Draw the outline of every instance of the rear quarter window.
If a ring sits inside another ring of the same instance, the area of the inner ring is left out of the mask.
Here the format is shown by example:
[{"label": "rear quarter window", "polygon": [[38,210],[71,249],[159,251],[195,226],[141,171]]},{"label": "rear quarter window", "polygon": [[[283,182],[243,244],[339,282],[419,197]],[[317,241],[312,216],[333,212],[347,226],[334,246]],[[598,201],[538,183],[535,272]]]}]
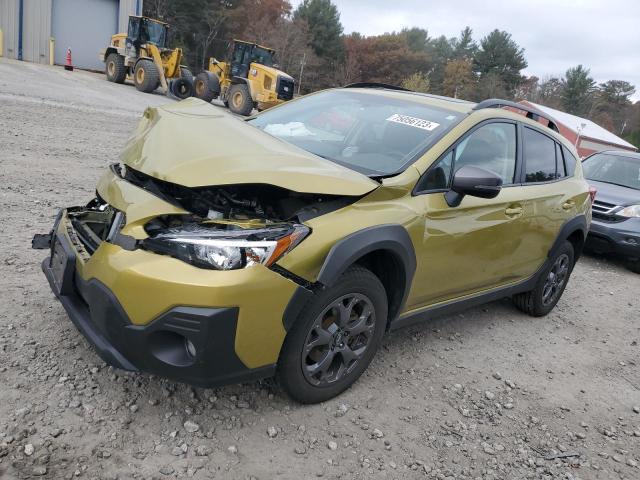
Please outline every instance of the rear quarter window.
[{"label": "rear quarter window", "polygon": [[562,150],[564,158],[566,171],[567,176],[573,176],[575,172],[577,161],[576,157],[569,151],[566,147],[562,146]]}]

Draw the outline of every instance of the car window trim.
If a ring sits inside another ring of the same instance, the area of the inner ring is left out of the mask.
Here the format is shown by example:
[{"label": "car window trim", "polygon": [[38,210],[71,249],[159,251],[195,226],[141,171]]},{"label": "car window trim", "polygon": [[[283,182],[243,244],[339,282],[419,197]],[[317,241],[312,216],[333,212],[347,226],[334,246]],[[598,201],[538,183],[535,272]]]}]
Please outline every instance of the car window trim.
[{"label": "car window trim", "polygon": [[[567,168],[565,162],[565,176],[546,181],[532,182],[526,182],[526,160],[523,153],[522,160],[522,169],[520,177],[520,184],[523,186],[529,186],[550,184],[563,181],[574,176],[575,175],[566,175]],[[527,124],[528,125],[521,124],[522,132],[521,139],[522,137],[522,145],[524,148],[524,128],[527,128],[537,132],[547,137],[554,142],[554,150],[556,159],[555,163],[556,167],[556,175],[557,173],[557,150],[556,146],[560,145],[561,152],[563,147],[562,143],[541,129]],[[564,151],[562,154],[564,163]]]},{"label": "car window trim", "polygon": [[[515,181],[520,175],[519,167],[521,160],[521,150],[520,133],[518,127],[519,122],[512,119],[500,117],[486,119],[472,126],[461,136],[456,139],[427,169],[420,177],[412,190],[411,196],[435,193],[443,193],[449,191],[452,179],[455,172],[455,162],[456,158],[455,151],[459,145],[469,136],[478,129],[486,125],[496,123],[506,123],[515,125],[516,129],[516,159],[513,178],[514,182],[502,185],[503,188],[507,188],[520,185]],[[443,159],[453,151],[453,156],[449,180],[449,186],[445,189],[439,189],[417,190],[417,187],[426,175]]]}]

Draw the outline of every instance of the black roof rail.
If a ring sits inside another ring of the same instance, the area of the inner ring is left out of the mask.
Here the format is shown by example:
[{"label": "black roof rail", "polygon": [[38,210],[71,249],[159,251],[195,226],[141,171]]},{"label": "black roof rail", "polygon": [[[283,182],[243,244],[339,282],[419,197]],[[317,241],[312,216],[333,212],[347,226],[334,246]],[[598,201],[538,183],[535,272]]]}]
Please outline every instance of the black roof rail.
[{"label": "black roof rail", "polygon": [[499,99],[487,99],[477,104],[472,110],[479,110],[487,108],[498,108],[509,107],[526,112],[526,117],[535,121],[537,121],[542,118],[548,121],[548,127],[553,130],[559,133],[559,129],[555,120],[538,109],[519,103],[511,101]]},{"label": "black roof rail", "polygon": [[342,88],[381,88],[386,89],[404,91],[411,92],[413,91],[402,87],[383,83],[371,82],[357,82],[355,83],[347,84]]}]

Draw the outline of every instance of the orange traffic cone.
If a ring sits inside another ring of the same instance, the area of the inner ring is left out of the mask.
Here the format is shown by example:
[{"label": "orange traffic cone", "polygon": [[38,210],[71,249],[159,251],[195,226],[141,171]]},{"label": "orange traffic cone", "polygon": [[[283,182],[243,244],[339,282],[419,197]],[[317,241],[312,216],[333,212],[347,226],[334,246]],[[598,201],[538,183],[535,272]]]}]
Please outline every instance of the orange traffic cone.
[{"label": "orange traffic cone", "polygon": [[64,70],[73,71],[74,68],[72,62],[72,57],[71,50],[69,47],[67,50],[66,59],[66,63],[64,67],[66,69]]}]

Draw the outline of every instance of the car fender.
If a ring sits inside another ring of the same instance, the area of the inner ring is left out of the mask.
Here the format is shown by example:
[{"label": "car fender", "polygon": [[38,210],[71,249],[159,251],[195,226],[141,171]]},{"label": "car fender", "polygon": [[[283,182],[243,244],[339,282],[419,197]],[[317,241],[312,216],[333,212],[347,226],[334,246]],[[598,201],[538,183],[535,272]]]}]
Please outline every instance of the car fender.
[{"label": "car fender", "polygon": [[[319,288],[324,288],[332,286],[348,268],[369,253],[382,250],[388,252],[398,260],[403,268],[405,279],[404,289],[401,293],[401,301],[397,312],[401,311],[411,287],[416,268],[416,258],[414,246],[407,231],[401,224],[385,224],[370,227],[357,231],[336,242],[331,248],[325,259],[315,284]],[[296,291],[286,308],[283,317],[284,329],[289,330],[296,320],[307,302],[313,295],[313,290],[301,285]]]}]

